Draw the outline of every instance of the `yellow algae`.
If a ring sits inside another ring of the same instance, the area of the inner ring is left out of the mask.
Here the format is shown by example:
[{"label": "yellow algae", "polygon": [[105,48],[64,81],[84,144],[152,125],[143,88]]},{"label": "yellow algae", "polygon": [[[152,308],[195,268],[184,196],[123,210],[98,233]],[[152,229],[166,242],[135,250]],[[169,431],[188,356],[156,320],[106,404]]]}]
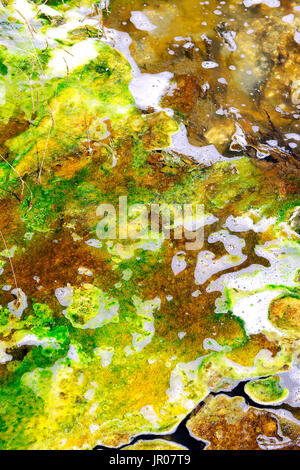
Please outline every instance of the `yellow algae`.
[{"label": "yellow algae", "polygon": [[293,297],[286,295],[288,296],[282,296],[274,300],[270,306],[269,315],[270,321],[281,330],[287,331],[291,334],[299,335],[299,324],[300,306],[300,302],[298,297]]},{"label": "yellow algae", "polygon": [[119,307],[118,303],[115,299],[111,298],[105,293],[90,284],[84,284],[82,289],[75,289],[72,295],[72,299],[68,307],[65,315],[71,322],[73,326],[80,328],[97,328],[111,321],[115,322],[118,321],[118,313]]},{"label": "yellow algae", "polygon": [[185,447],[174,442],[160,439],[156,439],[151,441],[143,440],[137,441],[136,443],[128,446],[123,449],[125,450],[178,450],[186,450],[186,447]]}]

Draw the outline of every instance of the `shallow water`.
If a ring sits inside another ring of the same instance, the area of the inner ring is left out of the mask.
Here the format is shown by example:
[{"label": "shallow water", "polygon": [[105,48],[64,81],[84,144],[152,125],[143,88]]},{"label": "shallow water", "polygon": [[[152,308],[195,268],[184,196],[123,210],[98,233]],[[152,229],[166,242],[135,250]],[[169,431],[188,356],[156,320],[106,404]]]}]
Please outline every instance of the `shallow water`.
[{"label": "shallow water", "polygon": [[[165,105],[170,106],[185,122],[189,130],[190,142],[197,145],[211,143],[224,152],[228,151],[237,121],[247,133],[247,140],[273,147],[284,145],[288,151],[297,152],[297,138],[291,138],[291,133],[299,134],[297,90],[291,93],[290,85],[295,86],[297,81],[297,42],[290,41],[290,37],[297,34],[298,16],[296,2],[281,2],[281,7],[271,8],[261,1],[250,8],[240,1],[222,2],[215,1],[201,2],[188,0],[175,2],[111,2],[111,13],[106,20],[108,25],[129,33],[132,40],[131,52],[142,72],[156,73],[166,71],[173,73],[177,88],[170,91],[164,99]],[[135,26],[132,12],[139,11],[146,16],[154,29],[150,31],[143,31],[143,24]],[[278,143],[279,133],[281,137]]]}]

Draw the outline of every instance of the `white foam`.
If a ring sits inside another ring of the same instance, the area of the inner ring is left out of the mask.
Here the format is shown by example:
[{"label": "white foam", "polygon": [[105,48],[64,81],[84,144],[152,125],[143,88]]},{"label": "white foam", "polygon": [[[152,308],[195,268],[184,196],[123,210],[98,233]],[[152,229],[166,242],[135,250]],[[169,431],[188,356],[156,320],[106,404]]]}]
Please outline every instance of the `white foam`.
[{"label": "white foam", "polygon": [[69,286],[65,287],[61,287],[56,289],[55,291],[55,295],[57,299],[60,304],[61,305],[65,307],[69,306],[72,301],[73,293],[73,289]]},{"label": "white foam", "polygon": [[268,312],[271,301],[277,297],[282,293],[282,290],[266,290],[268,291],[259,292],[252,295],[247,295],[236,302],[231,313],[236,316],[242,319],[245,323],[245,327],[247,334],[258,334],[264,331],[274,331],[281,334],[271,323],[268,319]]},{"label": "white foam", "polygon": [[204,250],[199,252],[198,254],[196,267],[194,272],[195,282],[197,285],[202,284],[209,280],[211,276],[220,272],[239,265],[243,263],[247,259],[247,255],[233,256],[229,255],[225,255],[220,258],[215,258],[215,254],[209,251]]},{"label": "white foam", "polygon": [[94,39],[90,38],[79,42],[67,49],[58,49],[52,52],[52,57],[48,64],[47,72],[54,76],[64,76],[68,73],[72,72],[76,68],[86,64],[98,56],[98,52],[95,46],[96,44]]},{"label": "white foam", "polygon": [[[28,22],[29,21],[33,19],[36,15],[36,13],[33,7],[30,3],[25,0],[15,0],[14,5],[14,11],[15,9],[14,15],[22,22],[24,22],[24,16]],[[20,12],[21,14],[17,13]]]},{"label": "white foam", "polygon": [[243,2],[246,7],[249,7],[260,4],[264,4],[269,7],[280,7],[280,0],[244,0]]},{"label": "white foam", "polygon": [[300,44],[300,32],[297,30],[296,30],[294,35],[294,39],[297,44]]},{"label": "white foam", "polygon": [[104,348],[97,347],[99,348],[95,348],[94,352],[96,356],[100,356],[101,358],[101,364],[103,368],[109,366],[111,362],[114,353],[114,349],[109,347],[102,347]]},{"label": "white foam", "polygon": [[173,256],[171,264],[172,270],[175,276],[181,272],[186,268],[187,264],[185,258],[184,259],[185,252],[178,252]]},{"label": "white foam", "polygon": [[200,147],[195,146],[190,144],[187,137],[187,131],[186,127],[182,124],[178,132],[173,134],[171,138],[172,143],[168,150],[181,154],[188,156],[193,157],[197,162],[207,164],[212,164],[219,161],[225,161],[229,159],[222,156],[218,151],[214,145],[211,145]]},{"label": "white foam", "polygon": [[156,74],[151,74],[141,73],[131,80],[129,87],[129,89],[134,98],[137,107],[143,110],[147,110],[150,106],[156,110],[160,110],[162,109],[159,104],[163,96],[167,91],[170,85],[170,81],[173,77],[173,73],[167,71]]},{"label": "white foam", "polygon": [[282,21],[286,23],[291,24],[293,23],[295,17],[294,14],[291,14],[287,15],[283,17],[282,16]]},{"label": "white foam", "polygon": [[266,218],[264,217],[259,221],[256,224],[251,217],[247,216],[243,216],[235,217],[231,215],[227,219],[223,227],[227,227],[230,231],[235,232],[243,232],[247,231],[252,230],[257,233],[263,233],[271,226],[276,222],[276,218]]},{"label": "white foam", "polygon": [[226,230],[219,230],[221,231],[211,233],[208,237],[208,242],[211,243],[222,242],[228,254],[241,256],[243,255],[242,250],[243,247],[245,247],[245,240],[238,237],[234,235],[232,235]]},{"label": "white foam", "polygon": [[68,351],[67,356],[67,357],[73,361],[78,362],[79,362],[79,357],[78,352],[76,346],[75,346],[71,344]]},{"label": "white foam", "polygon": [[53,8],[46,5],[40,5],[38,8],[38,12],[48,16],[51,17],[62,17],[62,14],[58,11],[54,9]]},{"label": "white foam", "polygon": [[213,61],[203,61],[202,63],[202,67],[205,69],[210,69],[214,68],[219,67],[219,64]]},{"label": "white foam", "polygon": [[144,418],[148,421],[153,425],[157,425],[159,420],[159,419],[156,413],[151,405],[146,405],[140,409],[140,412]]},{"label": "white foam", "polygon": [[144,31],[148,31],[148,32],[152,31],[157,28],[156,26],[152,24],[146,15],[140,11],[132,11],[131,14],[130,20],[134,25],[137,29]]},{"label": "white foam", "polygon": [[300,371],[299,364],[292,364],[290,370],[281,374],[281,378],[282,388],[289,388],[289,396],[285,399],[285,403],[286,403],[294,407],[298,407],[300,399]]},{"label": "white foam", "polygon": [[145,110],[150,107],[157,111],[162,109],[159,104],[162,97],[167,91],[170,86],[170,81],[173,77],[173,73],[167,71],[156,74],[141,73],[138,66],[131,55],[129,48],[132,41],[130,37],[127,33],[122,32],[111,29],[105,29],[106,37],[101,40],[111,45],[125,56],[130,65],[131,65],[133,77],[129,85],[130,91],[134,99],[136,104],[140,109]]},{"label": "white foam", "polygon": [[37,337],[35,334],[27,334],[23,336],[23,337],[19,342],[18,340],[17,346],[20,347],[26,345],[37,346],[41,346],[44,348],[50,346],[53,348],[57,348],[58,344],[55,342],[55,338],[47,338],[47,337],[39,339]]}]

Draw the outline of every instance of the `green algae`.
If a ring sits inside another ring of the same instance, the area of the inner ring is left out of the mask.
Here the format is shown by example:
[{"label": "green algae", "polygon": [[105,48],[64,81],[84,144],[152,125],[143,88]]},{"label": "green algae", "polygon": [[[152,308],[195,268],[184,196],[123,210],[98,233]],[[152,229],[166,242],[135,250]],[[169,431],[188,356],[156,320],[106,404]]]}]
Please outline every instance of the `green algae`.
[{"label": "green algae", "polygon": [[245,385],[245,391],[249,397],[257,403],[262,404],[274,404],[282,401],[288,396],[289,390],[281,388],[280,377],[278,376],[273,376],[268,378],[256,380],[249,382]]},{"label": "green algae", "polygon": [[[22,176],[28,171],[32,172],[36,171],[36,153],[42,158],[46,148],[47,154],[45,162],[47,166],[54,158],[57,163],[59,157],[66,152],[70,154],[79,150],[80,146],[89,139],[93,139],[93,132],[89,133],[89,127],[97,120],[101,126],[101,116],[117,121],[125,116],[133,106],[133,101],[128,90],[128,84],[130,77],[130,68],[126,62],[121,67],[120,54],[111,51],[105,44],[97,45],[96,55],[100,54],[101,59],[79,68],[69,81],[63,80],[55,80],[56,89],[52,99],[49,104],[48,117],[41,116],[37,125],[12,141],[9,145],[10,151],[16,155],[18,162],[15,168]],[[107,80],[108,72],[99,73],[99,67],[105,69],[113,68],[115,73]],[[109,94],[109,106],[105,103]],[[15,150],[22,148],[21,154]],[[72,121],[72,127],[68,124]],[[35,144],[38,139],[39,145]]]},{"label": "green algae", "polygon": [[89,284],[85,284],[82,289],[75,290],[72,295],[72,299],[70,304],[67,309],[66,316],[71,322],[74,327],[81,328],[98,328],[104,324],[112,321],[114,322],[118,321],[118,312],[119,306],[117,301],[93,286]]}]

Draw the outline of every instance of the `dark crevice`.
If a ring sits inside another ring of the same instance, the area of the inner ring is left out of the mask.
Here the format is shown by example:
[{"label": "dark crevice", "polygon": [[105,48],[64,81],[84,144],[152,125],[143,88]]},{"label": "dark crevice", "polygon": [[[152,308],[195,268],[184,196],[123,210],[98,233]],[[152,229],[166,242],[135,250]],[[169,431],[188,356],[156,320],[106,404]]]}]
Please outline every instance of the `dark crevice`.
[{"label": "dark crevice", "polygon": [[[180,445],[184,446],[189,450],[204,450],[206,443],[193,437],[189,432],[186,426],[187,422],[195,410],[199,410],[204,405],[204,401],[201,401],[180,423],[173,433],[163,434],[155,433],[141,434],[137,435],[131,440],[129,444],[125,444],[117,448],[113,448],[100,445],[96,446],[93,450],[120,450],[134,444],[140,440],[145,440],[149,441],[159,439],[167,441],[171,441]],[[255,402],[245,393],[244,388],[245,384],[249,381],[242,381],[230,391],[211,392],[210,395],[213,396],[224,394],[232,398],[238,396],[244,398],[247,404],[248,405],[256,408],[265,409],[276,409],[283,408],[288,409],[283,405],[262,405]]]}]

